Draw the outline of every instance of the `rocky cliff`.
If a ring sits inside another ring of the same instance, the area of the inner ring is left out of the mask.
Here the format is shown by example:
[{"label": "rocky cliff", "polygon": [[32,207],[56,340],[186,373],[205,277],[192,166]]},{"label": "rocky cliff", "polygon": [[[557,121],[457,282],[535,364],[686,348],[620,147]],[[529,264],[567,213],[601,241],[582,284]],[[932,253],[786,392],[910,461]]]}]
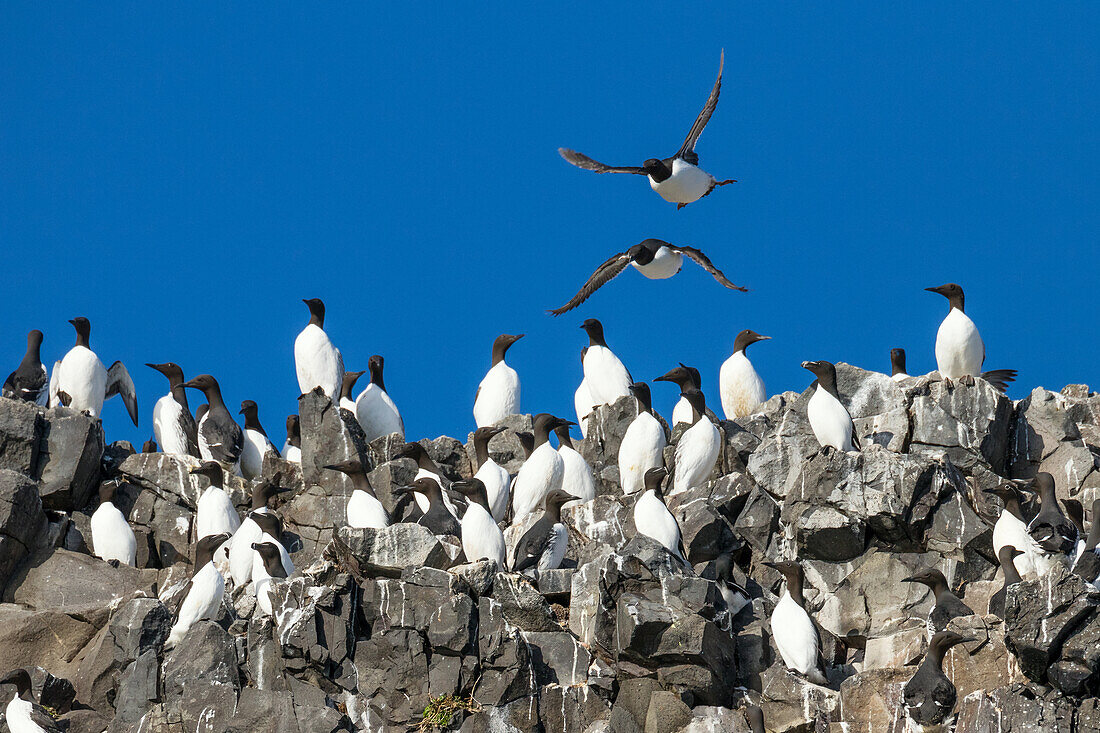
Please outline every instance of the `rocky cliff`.
[{"label": "rocky cliff", "polygon": [[[163,650],[174,607],[191,574],[195,504],[206,479],[188,474],[196,459],[134,452],[127,444],[106,444],[99,422],[69,410],[0,400],[0,669],[31,668],[34,694],[74,731],[307,731],[440,729],[470,731],[748,731],[744,706],[761,705],[768,731],[904,731],[901,691],[928,647],[925,618],[934,601],[924,586],[901,581],[921,568],[938,567],[974,614],[950,622],[975,640],[950,650],[943,667],[958,690],[956,733],[1100,731],[1100,595],[1078,577],[1062,571],[1008,588],[1004,620],[987,612],[990,597],[1003,583],[991,545],[991,526],[1002,507],[984,489],[1046,470],[1055,476],[1059,495],[1090,504],[1100,493],[1100,397],[1077,385],[1055,393],[1040,389],[1015,404],[985,383],[948,385],[925,378],[895,382],[886,376],[839,364],[839,391],[849,405],[864,446],[860,453],[822,453],[804,414],[809,393],[776,395],[753,417],[720,423],[724,447],[706,488],[669,496],[692,568],[685,568],[633,527],[632,501],[618,490],[616,451],[636,408],[630,399],[598,409],[579,448],[596,474],[598,497],[563,512],[571,534],[565,567],[531,582],[486,562],[467,564],[457,543],[408,522],[376,531],[344,527],[349,484],[322,466],[358,455],[386,508],[394,510],[392,490],[415,474],[414,461],[393,458],[397,438],[364,443],[360,432],[320,394],[301,397],[302,466],[267,457],[264,475],[282,474],[278,508],[298,574],[276,586],[273,618],[259,615],[251,595],[228,592],[219,620],[196,623],[181,645]],[[818,687],[787,671],[774,648],[768,619],[783,585],[780,574],[762,562],[794,558],[805,568],[807,605],[821,627],[830,685]],[[137,567],[115,567],[92,556],[89,520],[101,481],[119,481],[118,501],[138,536]],[[724,551],[735,554],[734,575],[753,600],[733,618],[717,610],[713,560]],[[451,478],[472,475],[469,437],[423,441],[433,458]],[[514,473],[523,460],[516,430],[530,430],[530,417],[512,416],[490,445],[490,454]],[[227,487],[242,513],[248,505],[247,482],[229,477]],[[506,532],[513,545],[524,527]]]}]

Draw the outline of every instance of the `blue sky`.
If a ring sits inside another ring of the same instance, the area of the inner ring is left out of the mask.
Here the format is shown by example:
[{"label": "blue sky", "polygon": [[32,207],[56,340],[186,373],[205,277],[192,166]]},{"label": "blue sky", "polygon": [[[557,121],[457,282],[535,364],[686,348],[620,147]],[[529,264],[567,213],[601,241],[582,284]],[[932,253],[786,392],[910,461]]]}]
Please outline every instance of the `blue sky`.
[{"label": "blue sky", "polygon": [[[487,8],[447,5],[157,4],[19,3],[6,6],[0,36],[0,239],[6,258],[0,298],[0,356],[5,374],[18,364],[29,328],[45,331],[44,357],[52,364],[74,341],[67,319],[85,314],[93,323],[92,344],[106,364],[123,359],[140,389],[141,426],[135,431],[117,399],[104,408],[108,438],[140,441],[151,434],[151,407],[167,383],[142,363],[176,360],[188,374],[215,373],[231,406],[252,398],[277,442],[297,396],[291,343],[309,317],[301,298],[322,297],[328,305],[328,329],[351,369],[364,369],[371,353],[386,356],[387,386],[403,412],[410,437],[463,436],[473,427],[471,405],[497,333],[526,332],[508,359],[522,374],[524,411],[572,415],[585,317],[602,318],[610,345],[638,378],[654,378],[681,361],[701,368],[710,405],[717,406],[717,370],[745,326],[774,337],[749,352],[772,393],[810,384],[802,359],[830,359],[886,371],[890,347],[906,347],[914,374],[934,369],[933,341],[947,302],[922,288],[957,280],[987,344],[987,368],[1018,368],[1017,399],[1035,386],[1097,381],[1095,278],[1100,218],[1096,121],[1100,118],[1099,7],[1094,4],[909,3],[675,4],[549,4]],[[555,151],[567,145],[607,162],[629,164],[674,153],[710,90],[722,47],[727,51],[722,99],[697,148],[705,169],[740,181],[681,211],[657,198],[642,178],[593,174],[568,166]],[[699,247],[750,294],[725,291],[692,265],[672,280],[653,282],[627,271],[575,311],[555,320],[543,312],[565,302],[604,258],[650,236]],[[676,389],[657,385],[655,407],[668,415]]]}]

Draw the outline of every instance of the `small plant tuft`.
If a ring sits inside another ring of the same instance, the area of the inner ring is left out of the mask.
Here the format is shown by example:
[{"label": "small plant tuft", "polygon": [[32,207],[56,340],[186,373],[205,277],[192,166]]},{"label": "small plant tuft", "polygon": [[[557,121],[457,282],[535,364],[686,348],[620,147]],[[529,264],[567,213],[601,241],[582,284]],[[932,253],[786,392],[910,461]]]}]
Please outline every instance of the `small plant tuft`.
[{"label": "small plant tuft", "polygon": [[422,719],[415,730],[425,733],[437,729],[443,730],[452,723],[457,712],[476,712],[480,711],[480,706],[469,697],[456,696],[448,694],[431,698],[429,704],[425,707]]}]

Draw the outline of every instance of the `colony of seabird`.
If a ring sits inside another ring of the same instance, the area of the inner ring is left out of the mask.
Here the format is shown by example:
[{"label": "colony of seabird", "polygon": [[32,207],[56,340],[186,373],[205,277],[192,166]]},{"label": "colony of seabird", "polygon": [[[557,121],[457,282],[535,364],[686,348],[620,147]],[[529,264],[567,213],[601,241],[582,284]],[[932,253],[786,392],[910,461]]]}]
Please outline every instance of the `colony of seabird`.
[{"label": "colony of seabird", "polygon": [[[490,560],[503,571],[537,579],[562,565],[571,538],[561,516],[566,505],[593,501],[597,488],[590,465],[572,443],[569,427],[578,425],[586,436],[595,410],[627,397],[635,399],[636,414],[623,435],[617,456],[619,492],[633,500],[633,527],[665,548],[678,573],[694,575],[676,517],[667,507],[668,496],[694,490],[712,479],[722,444],[718,420],[701,390],[700,370],[681,364],[654,381],[675,384],[681,395],[670,420],[676,435],[673,465],[665,465],[671,431],[652,408],[650,384],[636,380],[610,346],[601,321],[590,317],[580,324],[589,340],[581,355],[583,378],[575,396],[576,421],[548,413],[535,414],[523,464],[514,477],[490,455],[488,443],[504,429],[500,422],[520,412],[520,375],[505,359],[522,334],[502,334],[493,341],[490,366],[473,399],[473,474],[456,481],[447,480],[420,443],[409,442],[394,454],[414,460],[418,467],[414,479],[392,491],[402,499],[391,512],[380,501],[360,459],[325,465],[324,469],[347,476],[353,487],[344,512],[347,527],[381,529],[400,521],[420,524],[435,534],[457,537],[467,562]],[[248,586],[261,613],[272,614],[272,589],[298,572],[283,542],[283,523],[272,504],[283,487],[262,475],[265,457],[274,455],[296,464],[305,459],[298,415],[286,418],[286,442],[278,449],[263,426],[256,401],[242,401],[243,428],[224,400],[216,377],[205,373],[187,380],[177,362],[146,364],[168,378],[167,392],[156,399],[152,412],[153,439],[144,449],[198,460],[190,471],[208,484],[197,499],[191,579],[175,613],[165,648],[183,643],[195,622],[216,617],[227,594]],[[987,491],[1004,503],[989,551],[1003,565],[1005,588],[1064,568],[1099,586],[1097,503],[1084,512],[1079,502],[1066,513],[1058,502],[1054,477],[1042,471],[1031,481],[1004,483]],[[98,418],[106,399],[120,394],[135,426],[140,418],[134,384],[121,361],[105,367],[91,345],[91,323],[75,317],[76,343],[49,371],[41,361],[42,331],[29,332],[25,356],[3,385],[4,398],[70,408]],[[406,437],[400,412],[384,381],[382,355],[368,359],[369,385],[354,394],[360,372],[346,372],[342,355],[325,329],[325,306],[320,298],[308,298],[309,320],[292,345],[300,393],[321,392],[360,426],[367,442],[385,436]],[[949,629],[951,619],[975,613],[956,595],[941,571],[930,567],[904,579],[930,588],[935,602],[927,621],[928,649],[904,691],[902,707],[912,730],[932,731],[952,723],[957,691],[943,661],[951,648],[972,640]],[[788,672],[814,685],[831,685],[820,632],[803,595],[804,569],[797,556],[774,562],[748,558],[780,572],[785,588],[770,617],[771,635]],[[570,149],[559,150],[567,161],[582,169],[644,175],[661,198],[683,207],[734,181],[719,181],[699,168],[695,145],[716,108],[721,87],[721,62],[717,81],[680,149],[671,158],[651,158],[638,167],[604,165]],[[962,287],[951,283],[928,289],[947,298],[950,305],[933,345],[939,377],[949,387],[985,380],[1003,392],[1016,373],[1011,370],[984,371],[985,348],[976,326],[965,312]],[[696,262],[728,289],[742,292],[697,248],[648,239],[606,260],[556,316],[575,309],[631,264],[647,278],[666,279],[680,271],[684,256]],[[853,453],[865,448],[839,388],[836,365],[815,359],[801,364],[815,376],[805,415],[824,456]],[[767,400],[764,383],[747,355],[750,346],[770,338],[746,328],[735,337],[730,357],[720,367],[718,404],[728,421],[753,415]],[[135,565],[137,542],[125,515],[115,506],[114,484],[104,483],[90,524],[94,554],[109,564]],[[28,671],[15,668],[0,681],[15,687],[6,707],[6,725],[14,733],[60,730],[54,720],[33,699]],[[733,543],[714,559],[715,608],[735,617],[749,606],[751,592],[734,578],[744,544]],[[251,510],[242,516],[225,490],[228,475],[251,481]],[[890,352],[893,379],[909,381],[903,349]],[[509,554],[504,530],[522,523],[528,527]],[[760,708],[748,707],[745,717],[754,730],[767,730]],[[203,394],[205,402],[193,415],[187,390]],[[990,611],[1004,615],[1004,590],[990,602]],[[1038,498],[1038,512],[1028,512],[1030,494]]]}]

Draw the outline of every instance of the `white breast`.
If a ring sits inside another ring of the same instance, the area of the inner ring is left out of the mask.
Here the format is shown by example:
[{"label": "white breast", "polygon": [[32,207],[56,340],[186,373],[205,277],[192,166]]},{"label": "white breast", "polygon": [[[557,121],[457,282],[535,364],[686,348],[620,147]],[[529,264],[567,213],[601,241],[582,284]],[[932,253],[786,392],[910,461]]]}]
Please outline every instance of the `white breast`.
[{"label": "white breast", "polygon": [[503,534],[490,514],[478,502],[470,501],[461,522],[461,539],[464,553],[468,562],[475,562],[482,559],[495,560],[503,570],[505,566],[506,549]]},{"label": "white breast", "polygon": [[563,523],[555,523],[551,531],[550,541],[546,549],[540,558],[537,566],[539,574],[560,567],[568,546],[568,531]]},{"label": "white breast", "polygon": [[656,182],[650,175],[649,180],[652,189],[666,201],[685,204],[694,202],[710,191],[716,181],[712,176],[699,168],[679,158],[673,161],[671,177],[662,182]]},{"label": "white breast", "polygon": [[107,371],[95,353],[85,346],[74,346],[65,356],[59,364],[58,389],[67,393],[72,399],[70,407],[76,410],[88,412],[93,417],[100,417],[105,396],[107,377]]},{"label": "white breast", "polygon": [[1025,524],[1009,512],[1003,510],[994,526],[992,536],[992,543],[995,556],[1005,545],[1010,545],[1024,553],[1014,558],[1014,565],[1023,580],[1034,580],[1037,576],[1037,570],[1035,562],[1036,556],[1042,553],[1041,549],[1031,536],[1027,532]]},{"label": "white breast", "polygon": [[691,424],[694,416],[693,408],[686,398],[681,396],[674,407],[672,415],[672,426],[674,427],[680,423]]},{"label": "white breast", "polygon": [[[591,469],[581,454],[574,449],[567,446],[561,446],[558,451],[563,461],[563,477],[561,489],[576,497],[582,502],[592,500],[595,496],[595,483]],[[570,502],[567,506],[574,504]]]},{"label": "white breast", "polygon": [[476,427],[493,426],[506,416],[519,413],[520,403],[520,382],[517,372],[502,360],[490,368],[480,384],[473,410]]},{"label": "white breast", "polygon": [[642,275],[650,279],[669,279],[681,270],[683,262],[683,257],[680,253],[674,252],[666,246],[661,246],[656,252],[653,260],[645,265],[640,265],[634,262],[630,262]]},{"label": "white breast", "polygon": [[474,476],[482,481],[485,486],[489,505],[493,516],[496,521],[503,521],[506,515],[510,493],[511,478],[508,472],[490,457],[482,465]]},{"label": "white breast", "polygon": [[224,593],[224,579],[212,562],[207,564],[192,579],[191,587],[180,608],[177,622],[172,628],[166,646],[174,646],[182,639],[193,624],[199,620],[215,618],[219,611]]},{"label": "white breast", "polygon": [[[232,537],[229,543],[229,571],[235,586],[239,587],[248,584],[251,578],[253,550],[251,545],[260,541],[262,533],[261,529],[250,517],[246,517]],[[254,592],[251,588],[249,592]]]},{"label": "white breast", "polygon": [[641,412],[628,426],[620,446],[618,457],[620,484],[625,494],[632,494],[644,489],[644,473],[650,469],[663,465],[663,451],[667,443],[662,426],[650,412]]},{"label": "white breast", "polygon": [[271,589],[272,579],[265,566],[263,560],[258,551],[251,549],[252,557],[251,580],[256,597],[258,609],[264,614],[272,615],[272,602],[270,593]]},{"label": "white breast", "polygon": [[8,730],[12,733],[43,733],[43,729],[33,721],[32,716],[33,704],[16,696],[7,705],[5,711],[5,720]]},{"label": "white breast", "polygon": [[680,539],[680,531],[676,521],[663,502],[650,490],[645,491],[634,506],[634,521],[638,532],[651,538],[658,542],[676,556],[681,557],[679,549]]},{"label": "white breast", "polygon": [[186,434],[180,421],[183,411],[182,407],[170,393],[161,397],[155,404],[153,412],[154,435],[163,453],[179,455],[187,455],[189,451]]},{"label": "white breast", "polygon": [[766,398],[764,383],[743,351],[738,351],[725,361],[720,370],[720,393],[723,410],[728,420],[752,415]]},{"label": "white breast", "polygon": [[615,354],[605,346],[590,345],[583,360],[584,377],[594,405],[612,404],[621,397],[629,395],[631,380],[629,373]]},{"label": "white breast", "polygon": [[372,441],[379,437],[398,433],[404,440],[404,430],[403,421],[395,404],[388,394],[374,383],[370,383],[357,397],[354,408],[357,419],[366,435],[367,442]]},{"label": "white breast", "polygon": [[956,308],[952,308],[938,330],[935,347],[937,366],[941,376],[948,378],[958,378],[966,375],[977,376],[981,373],[981,369],[984,358],[984,344],[973,321],[964,313]]},{"label": "white breast", "polygon": [[716,427],[704,416],[690,428],[684,432],[676,446],[676,460],[672,494],[680,493],[703,485],[709,478],[712,473],[720,451],[720,435]]},{"label": "white breast", "polygon": [[773,639],[787,668],[805,674],[816,667],[819,645],[817,634],[812,621],[806,611],[791,598],[789,592],[785,590],[771,617],[771,626]]},{"label": "white breast", "polygon": [[233,534],[240,527],[240,519],[233,504],[228,495],[223,489],[212,486],[205,489],[198,502],[196,519],[197,539],[207,536],[223,533]]},{"label": "white breast", "polygon": [[116,560],[122,564],[136,566],[136,539],[133,531],[120,510],[112,502],[101,503],[92,516],[90,522],[93,548],[96,556],[104,560]]},{"label": "white breast", "polygon": [[[427,495],[419,492],[414,492],[414,498],[422,513],[427,513],[430,507],[430,502]],[[439,475],[419,467],[413,481],[423,478],[427,478],[434,481],[442,487]],[[445,491],[442,493],[444,506],[457,520],[458,514],[449,495]]]},{"label": "white breast", "polygon": [[849,414],[841,402],[818,384],[807,406],[807,416],[814,434],[820,445],[829,446],[842,451],[854,451],[852,440],[852,422]]},{"label": "white breast", "polygon": [[575,393],[574,400],[575,409],[582,435],[587,435],[587,425],[591,414],[596,404],[593,399],[586,380],[583,378]]},{"label": "white breast", "polygon": [[262,474],[263,457],[271,445],[267,437],[258,431],[251,429],[245,429],[243,437],[242,451],[239,462],[242,475],[249,480],[254,479]]},{"label": "white breast", "polygon": [[313,324],[308,324],[295,340],[294,349],[295,364],[298,382],[302,394],[308,393],[319,385],[331,399],[339,394],[339,390],[343,377],[343,362],[340,354],[323,329]]},{"label": "white breast", "polygon": [[283,457],[289,462],[301,465],[301,448],[287,444],[284,444]]},{"label": "white breast", "polygon": [[362,490],[355,489],[349,499],[346,508],[346,516],[348,525],[352,527],[381,529],[388,525],[388,517],[384,508],[377,498]]},{"label": "white breast", "polygon": [[548,441],[537,447],[527,461],[522,465],[517,476],[513,490],[513,522],[525,515],[538,509],[547,495],[553,490],[561,487],[564,473],[564,465],[561,457]]}]

